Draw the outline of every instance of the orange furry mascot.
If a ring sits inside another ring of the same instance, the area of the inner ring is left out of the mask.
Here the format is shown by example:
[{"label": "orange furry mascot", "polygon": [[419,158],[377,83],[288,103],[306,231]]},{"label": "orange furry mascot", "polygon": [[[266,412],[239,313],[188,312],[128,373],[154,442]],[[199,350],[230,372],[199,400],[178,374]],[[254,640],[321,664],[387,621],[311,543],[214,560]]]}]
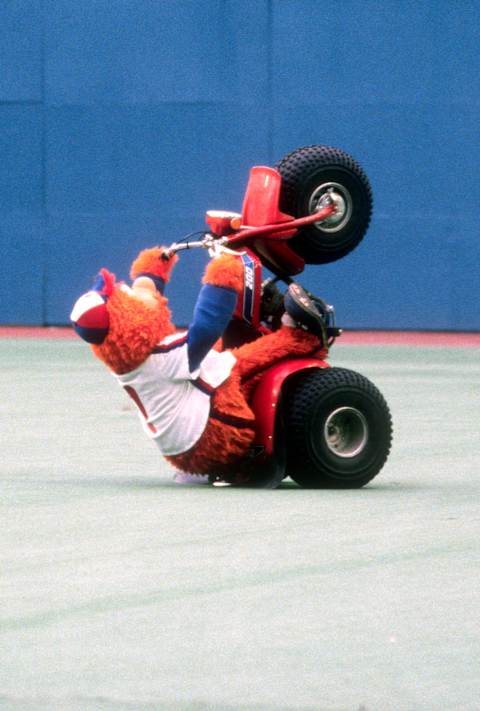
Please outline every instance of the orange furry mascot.
[{"label": "orange furry mascot", "polygon": [[254,415],[248,404],[249,395],[260,374],[272,364],[292,354],[300,356],[315,352],[325,344],[320,336],[297,327],[298,323],[288,316],[279,330],[238,348],[221,352],[214,345],[221,336],[231,317],[244,283],[242,258],[225,253],[212,259],[206,268],[192,323],[185,333],[177,333],[163,291],[177,260],[176,256],[170,257],[164,248],[156,247],[142,251],[132,264],[130,275],[133,281],[131,287],[115,281],[115,276],[103,268],[92,289],[77,300],[70,317],[79,335],[92,345],[93,353],[103,361],[136,404],[146,433],[154,440],[168,461],[182,471],[221,477],[227,480],[247,456],[254,437]]}]

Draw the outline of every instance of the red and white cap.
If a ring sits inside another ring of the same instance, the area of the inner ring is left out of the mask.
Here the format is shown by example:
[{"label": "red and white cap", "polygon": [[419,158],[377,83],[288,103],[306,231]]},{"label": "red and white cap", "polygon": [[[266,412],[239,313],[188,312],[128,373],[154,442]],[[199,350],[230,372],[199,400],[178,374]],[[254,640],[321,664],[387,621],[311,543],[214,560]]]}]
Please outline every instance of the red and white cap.
[{"label": "red and white cap", "polygon": [[76,302],[71,313],[70,318],[73,323],[74,329],[80,337],[89,343],[94,344],[101,344],[107,336],[109,328],[109,316],[106,303],[106,297],[102,294],[95,290],[91,290],[80,297]]}]

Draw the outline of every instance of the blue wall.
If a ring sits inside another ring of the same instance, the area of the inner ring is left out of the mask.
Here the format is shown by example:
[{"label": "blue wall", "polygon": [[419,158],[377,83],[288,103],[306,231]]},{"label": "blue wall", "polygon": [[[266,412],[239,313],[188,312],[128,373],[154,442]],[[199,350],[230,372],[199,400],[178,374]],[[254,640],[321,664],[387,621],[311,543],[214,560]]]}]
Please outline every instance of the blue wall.
[{"label": "blue wall", "polygon": [[[340,322],[349,327],[455,329],[480,330],[480,246],[477,214],[480,203],[479,146],[480,4],[473,0],[342,0],[332,3],[310,0],[28,0],[0,2],[0,235],[2,266],[0,323],[66,323],[72,303],[103,265],[125,278],[132,258],[143,247],[171,241],[202,226],[205,208],[239,209],[250,165],[272,163],[294,148],[314,142],[340,146],[355,156],[369,174],[375,193],[375,216],[367,237],[356,251],[337,264],[307,268],[303,282],[336,305]],[[188,322],[205,255],[188,253],[182,259],[170,292],[176,322]]]}]

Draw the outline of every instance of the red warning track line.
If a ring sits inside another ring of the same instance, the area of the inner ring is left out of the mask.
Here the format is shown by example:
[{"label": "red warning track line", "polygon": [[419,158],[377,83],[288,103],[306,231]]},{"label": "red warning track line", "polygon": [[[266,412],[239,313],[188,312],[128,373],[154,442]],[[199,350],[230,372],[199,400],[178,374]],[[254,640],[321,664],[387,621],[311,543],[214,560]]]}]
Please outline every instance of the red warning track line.
[{"label": "red warning track line", "polygon": [[355,345],[384,345],[428,347],[473,348],[480,348],[480,333],[458,332],[388,331],[346,331],[337,342],[341,343]]},{"label": "red warning track line", "polygon": [[[480,348],[480,332],[473,333],[465,332],[435,332],[413,331],[347,331],[339,338],[338,343],[348,345],[383,345],[429,347],[472,348]],[[13,326],[0,326],[0,338],[24,338],[47,339],[76,339],[81,342],[71,327],[35,327]]]},{"label": "red warning track line", "polygon": [[0,326],[0,338],[24,338],[47,339],[69,339],[78,338],[72,328],[66,327],[40,327],[18,326]]}]

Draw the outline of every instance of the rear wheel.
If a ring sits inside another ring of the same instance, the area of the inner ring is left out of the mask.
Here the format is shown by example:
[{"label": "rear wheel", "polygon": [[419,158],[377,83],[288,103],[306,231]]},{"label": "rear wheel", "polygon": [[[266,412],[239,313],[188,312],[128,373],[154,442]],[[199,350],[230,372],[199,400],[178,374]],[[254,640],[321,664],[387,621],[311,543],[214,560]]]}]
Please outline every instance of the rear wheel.
[{"label": "rear wheel", "polygon": [[389,454],[392,437],[392,427],[389,409],[380,391],[365,377],[353,371],[339,368],[329,368],[302,374],[293,384],[288,394],[285,412],[287,460],[287,474],[301,486],[313,488],[356,488],[364,486],[379,473]]},{"label": "rear wheel", "polygon": [[336,207],[336,213],[326,220],[303,228],[289,241],[289,246],[309,264],[321,264],[338,260],[353,250],[363,238],[370,223],[373,201],[370,183],[362,168],[350,155],[339,149],[321,145],[312,145],[295,150],[287,155],[274,166],[282,176],[280,207],[282,211],[295,217],[302,217],[320,211],[329,195]]}]

